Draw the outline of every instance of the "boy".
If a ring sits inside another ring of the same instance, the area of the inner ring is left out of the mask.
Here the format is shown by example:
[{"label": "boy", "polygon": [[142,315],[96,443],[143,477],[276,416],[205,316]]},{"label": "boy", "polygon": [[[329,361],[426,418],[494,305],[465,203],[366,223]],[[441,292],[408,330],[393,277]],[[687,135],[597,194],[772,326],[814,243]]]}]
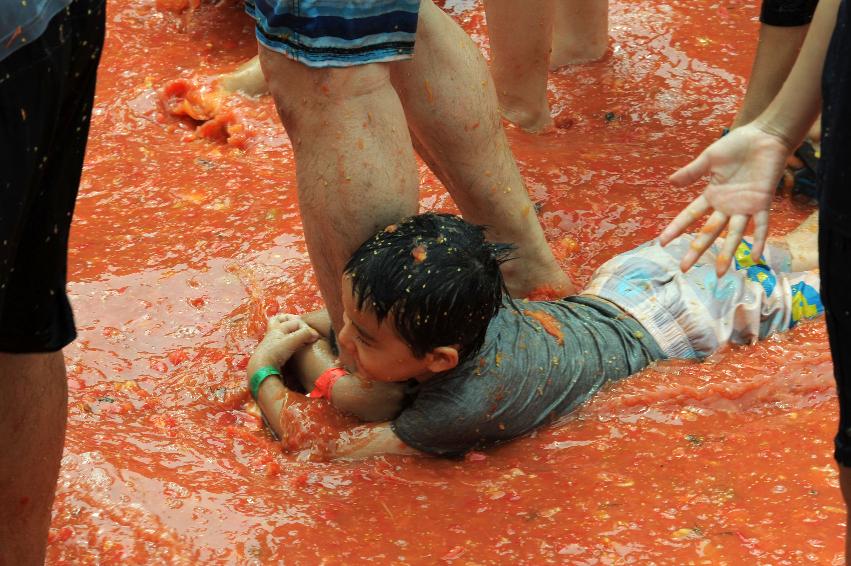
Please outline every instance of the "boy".
[{"label": "boy", "polygon": [[[499,266],[509,258],[510,246],[486,242],[483,229],[450,215],[422,214],[390,226],[362,244],[347,263],[342,282],[345,325],[336,339],[354,361],[353,373],[336,366],[328,340],[330,325],[313,315],[303,319],[288,314],[275,317],[248,366],[251,391],[272,428],[286,439],[292,427],[285,407],[290,393],[280,379],[280,368],[288,362],[312,396],[324,397],[349,411],[377,396],[397,414],[390,422],[362,426],[341,435],[328,449],[334,456],[361,457],[384,453],[426,453],[441,456],[461,456],[468,450],[515,438],[575,409],[607,382],[629,376],[657,360],[672,358],[703,359],[728,342],[749,343],[821,313],[817,274],[802,271],[815,267],[815,220],[811,219],[766,252],[767,261],[751,259],[748,244],[742,243],[736,255],[737,271],[718,280],[712,261],[683,275],[677,264],[692,237],[683,236],[663,250],[655,241],[611,259],[599,269],[583,294],[555,301],[513,301],[506,296]],[[403,399],[388,399],[383,384],[404,382]]]}]

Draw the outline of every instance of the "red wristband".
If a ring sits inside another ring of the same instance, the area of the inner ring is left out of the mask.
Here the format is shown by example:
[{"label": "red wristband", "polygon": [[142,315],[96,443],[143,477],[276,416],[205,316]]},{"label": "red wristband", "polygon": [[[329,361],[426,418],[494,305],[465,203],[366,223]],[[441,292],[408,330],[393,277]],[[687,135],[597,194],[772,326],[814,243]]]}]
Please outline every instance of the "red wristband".
[{"label": "red wristband", "polygon": [[337,380],[350,373],[342,367],[331,367],[322,373],[318,378],[315,383],[313,391],[308,394],[308,397],[315,398],[324,398],[331,401],[331,391]]}]

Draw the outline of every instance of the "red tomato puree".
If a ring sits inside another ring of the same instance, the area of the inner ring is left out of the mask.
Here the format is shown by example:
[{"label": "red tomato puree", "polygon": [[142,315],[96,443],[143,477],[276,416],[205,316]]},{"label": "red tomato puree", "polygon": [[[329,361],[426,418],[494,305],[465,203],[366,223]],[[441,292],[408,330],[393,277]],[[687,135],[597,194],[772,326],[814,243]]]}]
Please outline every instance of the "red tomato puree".
[{"label": "red tomato puree", "polygon": [[[177,100],[185,81],[204,92],[212,76],[233,69],[256,52],[252,24],[237,1],[207,3],[128,0],[109,4],[109,29],[70,253],[70,288],[81,336],[66,352],[71,390],[69,424],[49,546],[50,564],[436,564],[839,564],[845,516],[831,456],[837,409],[823,321],[810,323],[754,346],[728,349],[702,364],[664,363],[606,389],[576,414],[513,443],[457,461],[388,457],[352,463],[304,461],[283,452],[248,408],[244,367],[270,313],[314,310],[321,303],[303,240],[292,150],[269,97]],[[610,53],[602,62],[565,69],[551,74],[550,103],[562,129],[536,137],[509,127],[510,139],[547,234],[563,266],[582,284],[605,259],[653,237],[699,190],[673,188],[665,178],[719,136],[741,101],[756,42],[758,3],[737,1],[612,0]],[[478,2],[446,0],[445,7],[487,52],[484,15]],[[421,201],[424,210],[457,210],[434,176],[423,165]],[[811,210],[780,195],[774,205],[773,230],[789,230]],[[336,419],[321,401],[291,410],[307,420],[301,432],[325,431]],[[169,101],[182,109],[177,115],[164,111]]]}]

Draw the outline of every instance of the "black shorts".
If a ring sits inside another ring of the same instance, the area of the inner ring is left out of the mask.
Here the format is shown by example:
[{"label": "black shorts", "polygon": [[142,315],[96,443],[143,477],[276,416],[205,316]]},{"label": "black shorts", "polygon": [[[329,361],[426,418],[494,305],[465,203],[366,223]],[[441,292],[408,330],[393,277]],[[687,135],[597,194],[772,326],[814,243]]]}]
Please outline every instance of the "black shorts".
[{"label": "black shorts", "polygon": [[82,168],[95,88],[96,74],[105,31],[105,4],[103,0],[76,0],[53,18],[44,33],[37,39],[0,61],[0,219],[0,352],[27,353],[58,351],[76,337],[71,309],[65,292],[68,236]]},{"label": "black shorts", "polygon": [[822,224],[819,236],[819,245],[821,280],[821,294],[824,306],[829,339],[833,360],[840,406],[839,430],[835,438],[835,457],[842,466],[851,466],[851,237]]},{"label": "black shorts", "polygon": [[801,26],[809,24],[813,17],[818,1],[819,0],[764,0],[761,6],[760,19],[761,23],[774,26],[787,27]]}]

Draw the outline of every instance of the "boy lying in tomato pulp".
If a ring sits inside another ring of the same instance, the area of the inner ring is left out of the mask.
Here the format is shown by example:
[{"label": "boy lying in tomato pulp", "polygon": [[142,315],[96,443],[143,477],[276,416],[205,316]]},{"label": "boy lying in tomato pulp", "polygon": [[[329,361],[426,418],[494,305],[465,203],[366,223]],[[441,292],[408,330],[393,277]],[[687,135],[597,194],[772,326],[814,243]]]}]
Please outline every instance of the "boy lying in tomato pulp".
[{"label": "boy lying in tomato pulp", "polygon": [[290,430],[286,406],[293,392],[282,383],[282,372],[296,376],[310,396],[327,398],[340,410],[371,422],[342,433],[326,450],[333,457],[357,458],[381,454],[427,454],[449,457],[516,438],[573,411],[607,383],[626,377],[661,359],[703,359],[727,343],[747,344],[793,327],[800,320],[822,313],[816,264],[815,218],[809,219],[792,233],[771,243],[762,257],[750,257],[750,244],[742,242],[733,259],[735,270],[719,278],[716,274],[717,245],[689,273],[681,273],[678,262],[692,242],[692,236],[679,237],[664,248],[652,241],[604,263],[581,294],[554,301],[512,300],[505,292],[499,264],[510,259],[511,245],[487,243],[483,229],[455,216],[429,213],[387,227],[362,244],[348,261],[343,277],[344,325],[336,339],[350,371],[338,363],[328,316],[321,312],[303,316],[277,315],[270,320],[268,332],[248,363],[249,387],[270,426],[285,440]]}]

